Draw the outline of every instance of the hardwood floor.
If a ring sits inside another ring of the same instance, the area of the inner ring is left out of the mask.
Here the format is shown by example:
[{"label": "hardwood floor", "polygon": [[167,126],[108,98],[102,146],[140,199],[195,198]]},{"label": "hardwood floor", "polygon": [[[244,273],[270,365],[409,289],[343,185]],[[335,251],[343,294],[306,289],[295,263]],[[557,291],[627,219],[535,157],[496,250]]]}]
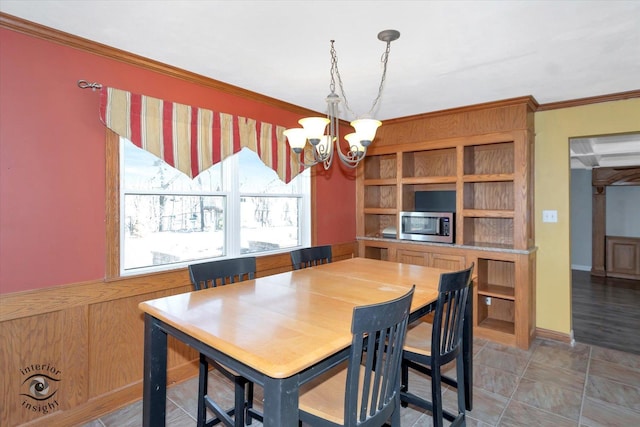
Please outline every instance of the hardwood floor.
[{"label": "hardwood floor", "polygon": [[596,345],[632,353],[640,354],[640,281],[611,278],[592,277],[589,272],[572,270],[572,312],[574,337],[577,342]]}]

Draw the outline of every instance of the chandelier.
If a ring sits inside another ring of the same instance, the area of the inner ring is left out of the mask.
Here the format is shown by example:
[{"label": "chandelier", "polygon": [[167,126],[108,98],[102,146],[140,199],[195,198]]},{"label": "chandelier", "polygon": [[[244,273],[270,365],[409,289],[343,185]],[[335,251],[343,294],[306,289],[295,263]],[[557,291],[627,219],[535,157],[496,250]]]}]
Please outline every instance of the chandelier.
[{"label": "chandelier", "polygon": [[[386,43],[386,48],[381,57],[383,68],[382,76],[377,95],[369,112],[365,115],[349,123],[356,131],[344,136],[349,148],[348,152],[344,153],[340,147],[339,122],[339,105],[342,96],[346,110],[353,116],[357,117],[350,108],[345,94],[342,80],[338,69],[336,52],[334,46],[334,40],[330,40],[331,46],[330,93],[327,98],[327,117],[313,117],[303,118],[298,121],[302,128],[286,129],[284,133],[292,150],[297,154],[296,161],[305,167],[309,167],[322,163],[325,170],[330,168],[335,151],[343,164],[350,168],[355,168],[365,156],[367,148],[373,141],[378,127],[381,126],[381,122],[370,118],[380,101],[386,77],[387,65],[391,42],[399,38],[400,34],[397,30],[384,30],[378,34],[378,39]],[[336,79],[340,91],[341,97],[336,94]],[[307,140],[311,146],[310,150],[305,150]],[[299,158],[300,153],[304,153],[302,162]]]}]

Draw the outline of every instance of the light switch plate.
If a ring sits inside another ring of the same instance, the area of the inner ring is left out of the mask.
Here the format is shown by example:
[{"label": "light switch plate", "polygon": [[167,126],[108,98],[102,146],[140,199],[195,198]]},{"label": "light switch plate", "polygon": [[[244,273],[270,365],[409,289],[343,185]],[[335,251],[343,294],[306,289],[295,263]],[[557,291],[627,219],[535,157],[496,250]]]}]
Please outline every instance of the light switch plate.
[{"label": "light switch plate", "polygon": [[557,214],[557,210],[543,210],[542,213],[542,218],[543,222],[550,223],[557,223],[558,221]]}]

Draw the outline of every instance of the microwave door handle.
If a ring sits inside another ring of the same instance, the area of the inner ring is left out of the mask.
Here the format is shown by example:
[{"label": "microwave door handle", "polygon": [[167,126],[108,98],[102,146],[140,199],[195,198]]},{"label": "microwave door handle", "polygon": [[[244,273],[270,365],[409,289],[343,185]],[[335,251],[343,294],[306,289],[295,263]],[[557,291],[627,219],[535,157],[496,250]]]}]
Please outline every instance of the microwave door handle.
[{"label": "microwave door handle", "polygon": [[436,235],[441,235],[441,228],[442,218],[438,218],[436,222]]}]

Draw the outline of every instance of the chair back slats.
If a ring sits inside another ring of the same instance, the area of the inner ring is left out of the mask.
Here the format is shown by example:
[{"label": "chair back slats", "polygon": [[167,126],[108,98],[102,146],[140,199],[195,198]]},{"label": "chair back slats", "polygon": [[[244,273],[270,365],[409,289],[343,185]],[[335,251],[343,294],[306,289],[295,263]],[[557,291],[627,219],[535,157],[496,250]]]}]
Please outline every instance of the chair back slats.
[{"label": "chair back slats", "polygon": [[230,284],[255,278],[256,266],[256,257],[247,257],[243,258],[227,259],[189,265],[190,278],[195,290],[199,290],[219,286]]},{"label": "chair back slats", "polygon": [[[200,368],[198,388],[197,426],[205,425],[209,426],[219,424],[227,426],[250,424],[252,419],[258,419],[262,422],[262,414],[253,409],[253,383],[217,362],[209,359],[204,355],[200,353]],[[191,281],[195,291],[213,287],[222,286],[255,278],[256,266],[256,257],[251,257],[209,261],[188,266]],[[225,410],[213,397],[208,390],[208,379],[209,365],[213,365],[217,370],[234,384],[235,399],[233,408]],[[213,413],[213,418],[207,420],[208,409]]]},{"label": "chair back slats", "polygon": [[[424,330],[429,328],[428,323],[422,323],[410,332],[410,344],[405,347],[402,365],[402,386],[401,399],[404,405],[410,404],[431,412],[434,427],[443,427],[443,419],[450,421],[452,426],[465,425],[466,415],[466,369],[470,369],[466,364],[463,346],[463,336],[464,324],[472,319],[465,319],[467,305],[469,301],[474,263],[468,269],[440,274],[438,297],[435,307],[430,333]],[[431,400],[409,390],[409,368],[431,377]],[[457,388],[458,405],[455,413],[443,409],[442,388],[443,382]],[[442,374],[442,366],[456,360],[456,380]],[[419,334],[423,334],[425,342],[419,344]]]},{"label": "chair back slats", "polygon": [[292,251],[290,253],[293,269],[296,270],[313,266],[332,262],[332,249],[330,245],[323,246],[317,246],[308,248],[304,248]]},{"label": "chair back slats", "polygon": [[404,342],[407,330],[407,324],[414,288],[405,295],[389,302],[354,308],[352,331],[353,337],[347,375],[347,388],[345,398],[345,426],[358,426],[381,425],[388,419],[399,404],[400,369]]},{"label": "chair back slats", "polygon": [[431,348],[434,350],[432,356],[437,362],[442,364],[454,359],[460,350],[460,345],[462,338],[465,306],[469,295],[472,271],[474,266],[473,264],[467,269],[450,273],[443,273],[440,278],[438,299],[434,316]]}]

